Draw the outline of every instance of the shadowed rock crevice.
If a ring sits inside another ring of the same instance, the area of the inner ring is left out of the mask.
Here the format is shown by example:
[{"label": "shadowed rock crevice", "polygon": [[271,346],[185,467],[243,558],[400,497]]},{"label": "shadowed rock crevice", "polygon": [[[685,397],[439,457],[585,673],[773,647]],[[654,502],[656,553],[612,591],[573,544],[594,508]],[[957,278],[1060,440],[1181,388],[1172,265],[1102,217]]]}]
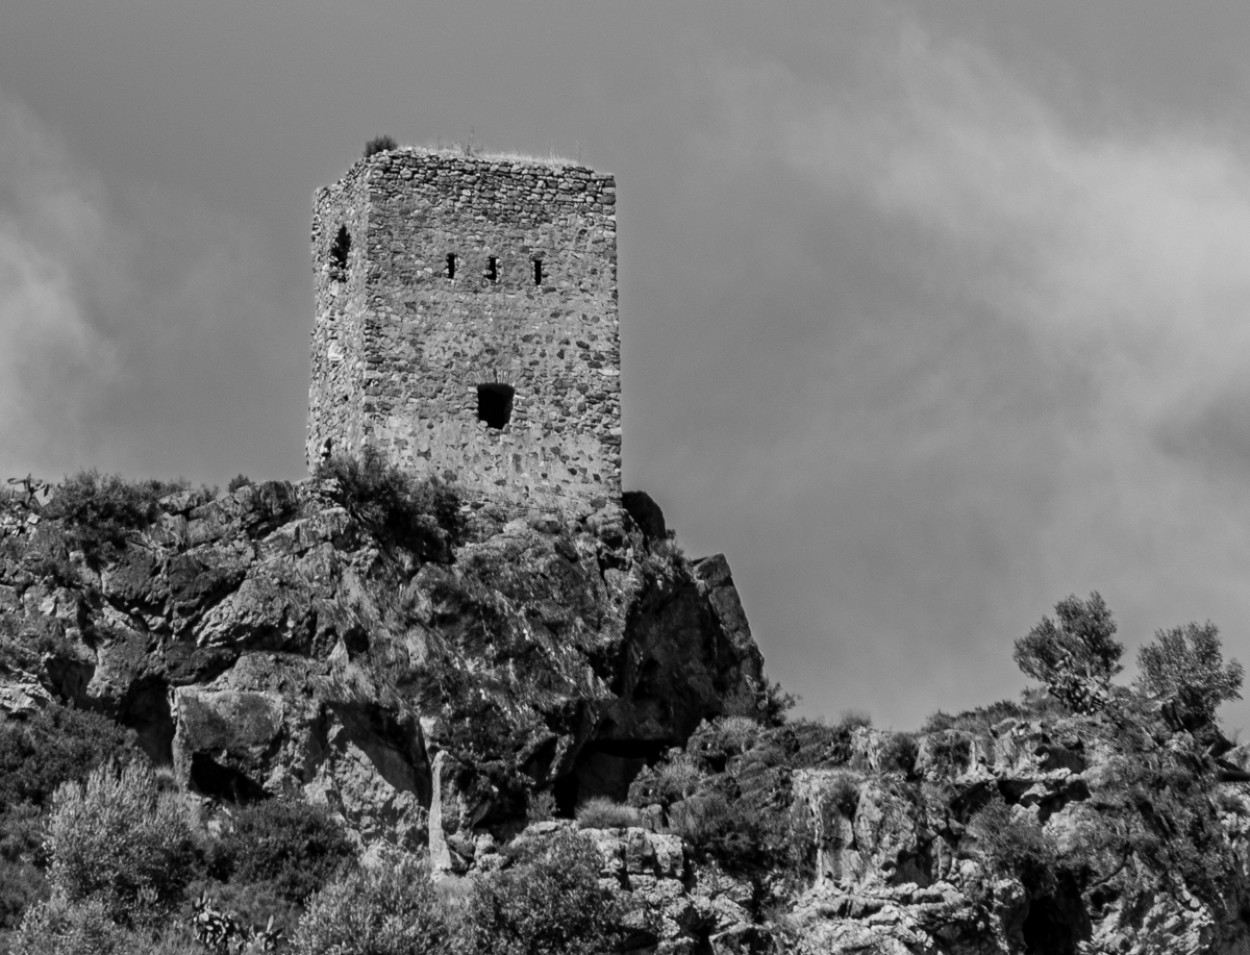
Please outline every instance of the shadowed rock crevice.
[{"label": "shadowed rock crevice", "polygon": [[1021,929],[1021,937],[1027,955],[1079,955],[1082,943],[1090,938],[1090,921],[1078,887],[1067,877],[1060,879],[1052,893],[1040,895],[1031,899]]},{"label": "shadowed rock crevice", "polygon": [[258,801],[268,797],[262,785],[234,768],[221,765],[205,753],[194,753],[191,758],[188,781],[190,789],[194,792],[230,803],[239,804]]},{"label": "shadowed rock crevice", "polygon": [[159,766],[170,766],[173,761],[173,744],[176,728],[169,701],[169,687],[163,680],[153,678],[137,681],[129,687],[118,708],[117,720],[135,731],[139,745],[153,763]]}]

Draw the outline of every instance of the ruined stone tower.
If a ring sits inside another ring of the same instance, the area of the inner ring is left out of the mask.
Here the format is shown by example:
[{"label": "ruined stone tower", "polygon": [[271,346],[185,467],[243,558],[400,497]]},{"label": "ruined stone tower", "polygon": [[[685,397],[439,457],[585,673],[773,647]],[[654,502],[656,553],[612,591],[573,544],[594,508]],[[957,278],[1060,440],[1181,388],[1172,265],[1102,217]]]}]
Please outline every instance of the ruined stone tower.
[{"label": "ruined stone tower", "polygon": [[358,454],[368,444],[413,473],[452,476],[474,497],[545,508],[562,508],[620,498],[620,360],[616,278],[615,189],[613,178],[576,165],[514,159],[469,157],[403,147],[359,161],[340,181],[316,194],[312,235],[317,307],[313,338],[307,457],[312,467],[325,452]]}]

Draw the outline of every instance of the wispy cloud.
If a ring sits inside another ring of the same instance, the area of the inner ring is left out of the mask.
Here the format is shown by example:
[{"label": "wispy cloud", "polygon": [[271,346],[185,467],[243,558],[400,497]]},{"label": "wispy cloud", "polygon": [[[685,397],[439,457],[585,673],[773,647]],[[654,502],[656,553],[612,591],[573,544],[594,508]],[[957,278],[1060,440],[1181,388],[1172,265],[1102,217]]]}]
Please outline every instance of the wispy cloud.
[{"label": "wispy cloud", "polygon": [[[841,649],[863,659],[860,679],[878,662],[947,674],[951,686],[991,688],[1011,677],[1009,638],[1023,632],[1045,606],[1072,590],[1102,589],[1124,620],[1131,645],[1157,627],[1211,615],[1229,631],[1232,652],[1247,656],[1250,605],[1243,583],[1250,557],[1250,415],[1250,145],[1221,131],[1099,127],[1049,105],[1044,94],[984,51],[903,26],[826,77],[799,77],[774,64],[724,66],[717,163],[804,182],[828,236],[875,250],[882,268],[838,271],[825,332],[805,335],[794,378],[807,381],[804,406],[832,409],[820,428],[807,421],[771,441],[786,473],[806,475],[812,493],[794,492],[807,514],[819,498],[842,511],[826,555],[853,584],[824,589],[830,637],[873,642],[875,651]],[[996,640],[1001,661],[987,664],[982,651]]]},{"label": "wispy cloud", "polygon": [[185,472],[217,480],[267,460],[261,447],[278,419],[298,444],[298,419],[286,413],[302,396],[296,380],[281,377],[303,364],[303,355],[281,337],[303,325],[284,321],[285,303],[262,245],[248,226],[190,196],[172,194],[150,184],[106,182],[28,109],[0,92],[0,477],[32,471],[53,478],[88,465],[135,474]]},{"label": "wispy cloud", "polygon": [[63,146],[27,111],[12,101],[0,99],[0,410],[0,472],[53,469],[91,441],[84,417],[118,369],[109,339],[91,322],[80,281],[85,266],[110,255],[105,245],[105,205],[98,182],[72,165]]}]

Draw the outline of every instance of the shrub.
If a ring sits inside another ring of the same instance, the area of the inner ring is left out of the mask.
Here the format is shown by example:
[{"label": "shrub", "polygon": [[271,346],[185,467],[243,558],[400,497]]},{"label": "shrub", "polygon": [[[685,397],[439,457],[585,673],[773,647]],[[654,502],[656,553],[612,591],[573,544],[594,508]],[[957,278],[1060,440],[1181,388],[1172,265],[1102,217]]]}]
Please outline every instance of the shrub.
[{"label": "shrub", "polygon": [[952,714],[939,710],[927,718],[922,727],[922,732],[928,734],[954,729],[985,735],[990,734],[994,727],[1006,719],[1028,720],[1067,717],[1070,712],[1047,693],[1034,689],[1024,691],[1021,701],[1005,699],[988,705]]},{"label": "shrub", "polygon": [[1194,894],[1213,905],[1221,897],[1223,878],[1238,865],[1237,852],[1224,833],[1213,798],[1214,782],[1210,772],[1202,772],[1194,751],[1186,752],[1130,752],[1112,759],[1096,796],[1118,810],[1125,829],[1119,858],[1124,858],[1126,847],[1152,868],[1183,882]]},{"label": "shrub", "polygon": [[860,728],[867,728],[871,727],[871,717],[865,712],[851,709],[843,712],[840,716],[837,728],[845,732],[850,732]]},{"label": "shrub", "polygon": [[129,481],[117,475],[102,475],[94,469],[67,478],[56,488],[53,498],[43,510],[43,515],[60,520],[71,537],[90,559],[96,560],[122,544],[129,533],[148,528],[159,516],[159,499],[165,495],[186,488],[186,481],[164,482],[155,480]]},{"label": "shrub", "polygon": [[1213,721],[1216,709],[1222,702],[1241,698],[1239,691],[1244,677],[1244,668],[1235,660],[1224,663],[1217,627],[1209,621],[1200,626],[1194,623],[1157,632],[1155,642],[1139,649],[1138,660],[1140,675],[1137,683],[1146,694],[1174,698],[1184,710],[1205,721]]},{"label": "shrub", "polygon": [[387,135],[381,135],[373,138],[367,141],[363,154],[364,158],[368,158],[380,152],[386,152],[396,149],[398,145],[395,139]]},{"label": "shrub", "polygon": [[111,918],[120,923],[151,924],[175,908],[193,872],[195,849],[190,827],[174,794],[159,792],[152,769],[134,761],[121,768],[111,763],[93,770],[84,783],[64,783],[53,796],[46,843],[50,860],[49,879],[54,891],[62,893],[69,902],[100,899]]},{"label": "shrub", "polygon": [[409,862],[354,871],[330,883],[312,898],[293,939],[293,949],[301,955],[441,955],[448,950],[449,932],[447,919],[429,875],[428,865]]},{"label": "shrub", "polygon": [[716,860],[728,871],[744,875],[758,874],[777,864],[790,853],[787,816],[768,800],[764,789],[747,793],[739,791],[734,779],[721,779],[718,786],[708,788],[670,807],[668,815],[669,830],[681,836],[699,856]]},{"label": "shrub", "polygon": [[251,486],[254,482],[247,476],[243,474],[239,474],[228,482],[228,491],[232,493],[245,486]]},{"label": "shrub", "polygon": [[42,807],[62,783],[84,779],[93,769],[111,760],[127,762],[140,756],[133,733],[101,715],[52,703],[23,721],[8,719],[0,722],[0,805],[11,806],[26,802]]},{"label": "shrub", "polygon": [[666,807],[695,793],[705,779],[704,775],[690,758],[679,750],[672,750],[664,760],[653,767],[644,768],[630,785],[628,801],[632,805],[639,808],[654,804]]},{"label": "shrub", "polygon": [[531,823],[548,821],[554,818],[557,810],[557,803],[554,793],[548,789],[538,792],[530,791],[527,798],[526,815],[527,823]]},{"label": "shrub", "polygon": [[8,719],[0,721],[0,888],[0,928],[16,928],[28,906],[47,897],[48,889],[41,867],[45,864],[42,808],[62,782],[84,779],[93,768],[110,759],[128,760],[139,757],[131,734],[102,716],[53,704],[24,720]]},{"label": "shrub", "polygon": [[678,834],[694,848],[706,852],[712,849],[712,844],[720,839],[733,828],[734,821],[730,801],[721,793],[714,790],[693,795],[673,805],[668,812],[669,828]]},{"label": "shrub", "polygon": [[611,890],[600,885],[601,856],[593,845],[575,833],[566,830],[544,845],[530,845],[524,849],[518,865],[478,880],[471,893],[458,934],[458,955],[571,955],[615,951],[624,912]]},{"label": "shrub", "polygon": [[853,754],[853,737],[854,723],[848,724],[845,720],[837,726],[831,726],[819,721],[802,719],[790,722],[772,732],[772,739],[785,751],[788,764],[795,768],[831,768],[847,764]]},{"label": "shrub", "polygon": [[586,829],[590,828],[603,829],[635,827],[641,825],[641,816],[635,807],[619,804],[607,797],[597,796],[590,799],[578,806],[576,816],[579,828]]},{"label": "shrub", "polygon": [[745,716],[725,716],[710,722],[704,721],[687,743],[687,751],[697,757],[700,762],[717,772],[724,770],[730,759],[743,754],[759,742],[765,729],[755,720]]},{"label": "shrub", "polygon": [[62,895],[54,895],[50,900],[31,906],[11,942],[11,951],[25,955],[130,955],[134,950],[132,936],[114,922],[104,901],[98,898],[72,903]]},{"label": "shrub", "polygon": [[833,780],[827,793],[827,805],[837,809],[838,813],[847,819],[853,820],[857,814],[860,798],[860,785],[857,779],[842,773]]},{"label": "shrub", "polygon": [[459,511],[461,499],[455,490],[432,476],[423,480],[414,479],[399,468],[389,464],[377,449],[367,447],[359,459],[337,455],[318,465],[315,476],[319,480],[334,480],[337,484],[337,498],[353,518],[368,528],[383,543],[407,548],[420,560],[450,560],[451,548],[459,543],[463,535],[464,523]]},{"label": "shrub", "polygon": [[[47,653],[56,657],[73,659],[76,655],[74,643],[67,637],[63,622],[54,617],[41,614],[22,614],[10,612],[0,612],[0,666],[10,670],[37,671],[41,665],[41,657]],[[56,576],[60,571],[55,571],[48,576]],[[71,579],[67,575],[60,580]]]},{"label": "shrub", "polygon": [[1057,851],[1055,844],[1034,818],[1026,813],[1016,813],[1000,797],[996,797],[976,813],[969,822],[969,831],[975,836],[979,852],[992,872],[1019,878],[1024,884],[1034,889],[1047,887],[1053,883]]},{"label": "shrub", "polygon": [[886,770],[895,770],[909,776],[913,774],[918,753],[918,744],[914,735],[910,733],[893,733],[884,744],[881,755],[881,767]]},{"label": "shrub", "polygon": [[23,914],[31,904],[46,899],[48,895],[48,886],[40,866],[42,862],[43,818],[38,808],[28,803],[6,805],[0,811],[0,929],[13,929],[20,923]]},{"label": "shrub", "polygon": [[798,695],[785,691],[779,682],[764,681],[761,689],[757,692],[756,711],[756,716],[767,726],[771,727],[780,725],[786,721],[787,713],[797,705],[800,699]]},{"label": "shrub", "polygon": [[973,752],[973,744],[968,734],[962,731],[951,730],[930,734],[927,738],[928,763],[938,776],[955,777],[966,771],[971,763]]},{"label": "shrub", "polygon": [[345,833],[321,807],[309,804],[297,798],[275,798],[246,806],[236,811],[233,826],[210,851],[210,871],[217,877],[247,884],[266,883],[280,898],[300,905],[342,869],[355,861],[355,849]]}]

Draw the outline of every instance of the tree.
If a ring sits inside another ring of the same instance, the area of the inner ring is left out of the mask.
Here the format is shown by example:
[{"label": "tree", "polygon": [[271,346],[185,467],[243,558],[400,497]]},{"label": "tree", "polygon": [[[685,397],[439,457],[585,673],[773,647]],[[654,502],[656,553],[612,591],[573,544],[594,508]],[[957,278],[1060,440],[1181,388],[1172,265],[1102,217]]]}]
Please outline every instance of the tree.
[{"label": "tree", "polygon": [[1058,623],[1045,616],[1027,635],[1015,642],[1014,660],[1024,673],[1048,684],[1064,669],[1073,669],[1082,675],[1106,681],[1123,669],[1118,661],[1125,647],[1112,638],[1117,629],[1110,612],[1099,593],[1093,592],[1087,602],[1072,595],[1054,605]]},{"label": "tree", "polygon": [[1105,701],[1106,689],[1112,677],[1124,668],[1118,663],[1125,647],[1113,639],[1117,628],[1103,599],[1096,591],[1085,602],[1073,594],[1056,604],[1055,611],[1058,621],[1045,617],[1024,637],[1015,642],[1014,659],[1024,673],[1047,684],[1051,692],[1079,710],[1093,709]]},{"label": "tree", "polygon": [[1243,683],[1244,669],[1236,659],[1224,664],[1218,628],[1208,620],[1202,626],[1192,622],[1184,626],[1157,631],[1155,641],[1139,649],[1138,662],[1140,673],[1137,684],[1142,691],[1153,696],[1172,698],[1186,711],[1206,721],[1213,720],[1216,708],[1224,701],[1241,698],[1239,690]]}]

